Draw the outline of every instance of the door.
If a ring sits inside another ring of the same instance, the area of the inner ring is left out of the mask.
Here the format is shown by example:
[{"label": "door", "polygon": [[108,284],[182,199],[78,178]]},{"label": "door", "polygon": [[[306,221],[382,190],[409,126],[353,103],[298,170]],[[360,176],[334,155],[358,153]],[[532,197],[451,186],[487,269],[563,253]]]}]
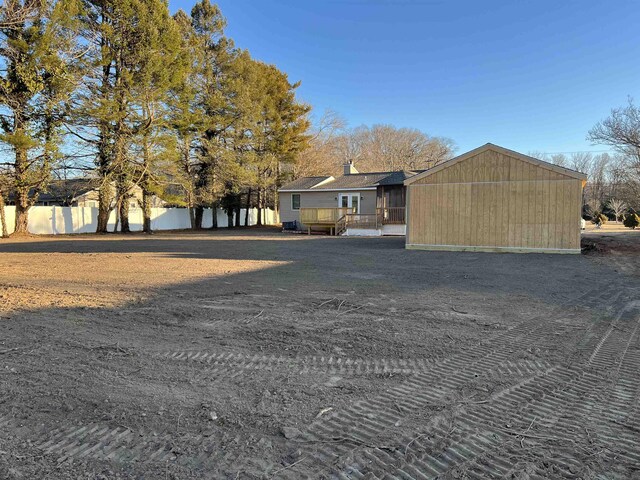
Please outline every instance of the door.
[{"label": "door", "polygon": [[348,208],[352,209],[356,214],[360,214],[360,197],[359,193],[349,193],[343,194],[342,192],[339,196],[339,207],[344,208]]}]

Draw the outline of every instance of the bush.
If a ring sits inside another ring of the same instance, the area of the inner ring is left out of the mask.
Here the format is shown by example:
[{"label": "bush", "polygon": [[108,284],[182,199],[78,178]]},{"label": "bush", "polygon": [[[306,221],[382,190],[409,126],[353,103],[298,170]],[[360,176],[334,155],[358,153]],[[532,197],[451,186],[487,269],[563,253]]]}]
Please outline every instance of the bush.
[{"label": "bush", "polygon": [[623,225],[628,228],[633,229],[637,228],[640,224],[640,217],[638,217],[638,215],[634,213],[629,213],[631,214],[626,215],[623,222]]},{"label": "bush", "polygon": [[594,212],[591,222],[597,226],[601,226],[605,224],[608,220],[607,216],[605,215],[600,212]]},{"label": "bush", "polygon": [[593,216],[593,210],[590,205],[586,204],[584,204],[582,208],[582,216],[585,220],[589,221],[592,220]]}]

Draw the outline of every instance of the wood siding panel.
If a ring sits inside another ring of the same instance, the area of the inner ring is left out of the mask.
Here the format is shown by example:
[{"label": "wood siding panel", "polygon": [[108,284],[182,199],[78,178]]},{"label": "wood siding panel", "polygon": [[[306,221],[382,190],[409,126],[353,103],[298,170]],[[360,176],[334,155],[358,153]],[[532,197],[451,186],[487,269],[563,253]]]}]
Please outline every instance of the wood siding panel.
[{"label": "wood siding panel", "polygon": [[487,150],[418,180],[409,186],[410,193],[407,243],[421,245],[471,247],[497,247],[523,249],[577,250],[580,246],[580,217],[582,201],[582,185],[580,180],[551,169],[497,151]]},{"label": "wood siding panel", "polygon": [[522,162],[504,162],[499,158],[493,164],[497,166],[498,175],[494,178],[508,177],[511,181],[475,182],[458,182],[465,174],[493,168],[491,158],[484,158],[470,170],[460,169],[456,176],[451,172],[446,174],[448,183],[420,184],[410,185],[408,243],[418,245],[495,247],[533,249],[579,249],[582,188],[580,180],[557,179],[554,171],[537,172]]}]

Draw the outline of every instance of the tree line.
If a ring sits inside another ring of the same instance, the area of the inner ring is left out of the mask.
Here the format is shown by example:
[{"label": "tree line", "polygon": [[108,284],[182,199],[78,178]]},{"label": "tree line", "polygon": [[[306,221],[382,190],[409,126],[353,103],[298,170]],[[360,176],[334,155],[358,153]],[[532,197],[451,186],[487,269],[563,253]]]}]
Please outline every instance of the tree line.
[{"label": "tree line", "polygon": [[121,232],[129,232],[129,207],[134,185],[141,188],[145,232],[151,230],[150,198],[163,191],[172,192],[189,210],[192,228],[201,228],[204,207],[222,206],[229,211],[239,210],[241,201],[263,207],[309,140],[309,106],[296,98],[297,83],[290,82],[287,75],[272,65],[257,61],[225,35],[226,22],[218,7],[205,0],[197,2],[189,14],[181,10],[172,16],[164,0],[6,0],[0,10],[0,142],[3,148],[0,176],[0,208],[10,194],[16,210],[15,233],[27,233],[29,209],[51,181],[52,172],[88,172],[95,178],[99,195],[97,232],[106,232],[109,216],[115,209]]},{"label": "tree line", "polygon": [[[361,171],[423,170],[452,157],[456,147],[451,139],[431,136],[416,129],[380,125],[347,128],[345,121],[334,112],[326,112],[312,126],[309,114],[311,107],[295,97],[298,85],[275,66],[253,59],[247,50],[239,49],[225,33],[226,22],[219,8],[208,0],[199,0],[188,14],[181,10],[171,16],[165,0],[6,0],[0,8],[0,227],[7,232],[3,206],[10,197],[16,211],[15,233],[27,234],[29,210],[54,176],[63,177],[85,175],[94,179],[99,194],[97,232],[106,232],[111,213],[115,210],[119,230],[129,232],[129,205],[135,188],[142,189],[143,231],[151,232],[151,200],[155,194],[188,208],[192,229],[201,228],[205,207],[222,207],[238,226],[240,207],[277,206],[277,188],[289,179],[308,175],[340,175],[344,163],[352,160]],[[588,133],[587,140],[610,147],[613,153],[546,154],[531,152],[533,156],[589,174],[585,195],[585,217],[604,212],[614,217],[640,211],[640,109],[630,100],[626,106],[614,109]]]},{"label": "tree line", "polygon": [[588,180],[583,193],[583,217],[590,220],[604,214],[612,220],[621,220],[628,214],[634,215],[640,212],[640,108],[634,104],[633,100],[629,99],[627,105],[612,109],[609,116],[597,123],[588,133],[586,139],[595,145],[605,145],[612,149],[611,153],[597,153],[583,152],[548,154],[537,152],[529,152],[531,156],[587,174]]},{"label": "tree line", "polygon": [[300,161],[294,165],[294,176],[340,175],[344,164],[352,160],[361,172],[397,171],[402,170],[409,171],[424,170],[452,157],[456,147],[453,140],[443,137],[434,137],[417,129],[409,128],[397,128],[391,125],[377,124],[370,127],[365,125],[349,129],[344,119],[334,111],[326,111],[315,123],[310,133],[309,147],[300,154]]}]

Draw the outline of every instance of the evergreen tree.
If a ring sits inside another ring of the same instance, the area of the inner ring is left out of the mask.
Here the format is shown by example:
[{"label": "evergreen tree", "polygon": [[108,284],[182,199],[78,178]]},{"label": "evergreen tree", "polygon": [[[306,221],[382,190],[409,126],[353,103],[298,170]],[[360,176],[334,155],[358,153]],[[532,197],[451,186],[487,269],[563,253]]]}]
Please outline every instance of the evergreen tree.
[{"label": "evergreen tree", "polygon": [[[195,76],[199,92],[196,102],[202,123],[197,145],[197,154],[198,162],[195,171],[195,194],[198,202],[195,209],[195,228],[202,228],[202,214],[205,206],[217,207],[234,171],[233,156],[230,141],[234,127],[238,119],[233,108],[233,98],[236,91],[233,87],[233,82],[237,75],[240,53],[234,46],[233,42],[224,36],[223,30],[226,23],[217,6],[213,5],[207,0],[203,0],[194,6],[192,13],[192,23],[201,53]],[[216,226],[214,213],[214,228]]]},{"label": "evergreen tree", "polygon": [[625,216],[623,223],[624,226],[631,229],[636,229],[640,224],[640,219],[637,214],[633,213],[630,213]]},{"label": "evergreen tree", "polygon": [[195,145],[203,130],[203,114],[198,104],[200,91],[197,73],[201,62],[200,58],[203,52],[200,47],[202,39],[197,36],[191,19],[184,11],[180,10],[173,17],[181,36],[180,49],[180,68],[183,73],[181,80],[171,89],[168,102],[169,114],[168,120],[169,126],[175,137],[176,149],[175,160],[169,174],[184,192],[184,202],[189,211],[190,223],[192,229],[196,228],[195,209],[198,202],[196,192],[197,172],[199,168],[198,160],[194,154]]},{"label": "evergreen tree", "polygon": [[167,9],[159,8],[151,11],[141,21],[140,29],[146,33],[137,46],[142,58],[138,66],[137,82],[132,92],[134,108],[138,115],[135,122],[137,137],[136,142],[141,149],[140,161],[136,166],[136,170],[140,172],[137,176],[142,191],[143,231],[151,234],[151,200],[153,195],[162,191],[161,180],[163,172],[159,165],[162,156],[159,151],[166,142],[164,131],[167,124],[167,113],[166,102],[173,86],[180,84],[186,71],[182,63],[179,25],[169,16]]},{"label": "evergreen tree", "polygon": [[[161,0],[114,0],[107,2],[100,0],[84,0],[84,13],[83,17],[85,41],[93,44],[91,63],[92,68],[87,72],[79,116],[96,150],[96,172],[100,180],[98,221],[97,232],[106,233],[110,211],[116,207],[122,232],[129,232],[128,211],[133,188],[140,180],[140,170],[130,156],[134,141],[153,123],[148,106],[157,100],[161,89],[150,96],[155,84],[163,84],[168,64],[162,64],[168,59],[173,59],[173,49],[177,41],[173,35],[174,27],[170,24],[167,4]],[[147,105],[147,113],[143,113],[143,104]],[[118,197],[114,199],[113,184]]]},{"label": "evergreen tree", "polygon": [[[0,20],[0,62],[2,66],[0,77],[0,141],[7,144],[13,152],[13,161],[11,165],[12,190],[15,195],[16,216],[15,221],[15,234],[28,234],[28,211],[48,182],[52,166],[57,158],[59,129],[65,114],[65,103],[73,88],[76,56],[73,50],[75,35],[74,18],[77,14],[77,5],[71,0],[60,0],[56,2],[44,2],[29,16],[17,22]],[[11,4],[18,9],[18,1]]]},{"label": "evergreen tree", "polygon": [[310,126],[308,115],[311,106],[297,102],[295,92],[300,83],[290,84],[287,75],[274,66],[254,61],[255,77],[257,82],[255,103],[257,111],[250,134],[254,156],[254,165],[257,181],[255,185],[258,197],[258,213],[257,224],[262,225],[262,209],[267,205],[267,196],[272,195],[273,204],[277,205],[276,193],[283,180],[282,166],[293,164],[298,153],[307,147],[310,137],[307,133]]}]

